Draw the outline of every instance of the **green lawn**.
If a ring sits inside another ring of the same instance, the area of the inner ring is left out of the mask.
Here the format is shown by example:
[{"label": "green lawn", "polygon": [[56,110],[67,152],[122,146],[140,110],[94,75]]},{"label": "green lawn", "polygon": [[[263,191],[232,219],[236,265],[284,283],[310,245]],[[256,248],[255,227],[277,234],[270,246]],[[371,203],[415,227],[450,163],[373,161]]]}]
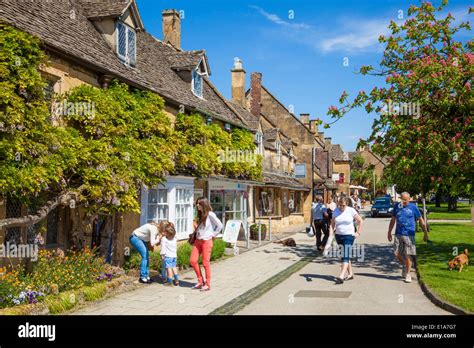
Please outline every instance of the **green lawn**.
[{"label": "green lawn", "polygon": [[435,204],[428,204],[426,205],[429,212],[428,216],[428,220],[452,219],[456,220],[460,220],[464,219],[471,220],[471,206],[467,203],[458,203],[457,212],[447,212],[447,203],[442,203],[440,208],[435,207]]},{"label": "green lawn", "polygon": [[[441,298],[450,303],[458,306],[470,312],[474,312],[474,228],[471,224],[457,223],[431,223],[430,243],[423,242],[423,233],[416,233],[417,247],[417,261],[422,281]],[[457,270],[449,271],[447,261],[453,258],[453,248],[457,247],[460,254],[467,248],[470,253],[470,260],[471,270],[467,270],[465,266],[460,274]]]}]

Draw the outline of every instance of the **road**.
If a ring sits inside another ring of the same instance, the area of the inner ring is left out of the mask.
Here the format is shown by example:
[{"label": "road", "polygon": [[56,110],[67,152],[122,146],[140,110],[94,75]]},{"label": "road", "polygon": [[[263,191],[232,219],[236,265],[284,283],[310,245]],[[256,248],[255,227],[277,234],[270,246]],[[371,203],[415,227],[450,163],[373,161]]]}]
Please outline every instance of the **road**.
[{"label": "road", "polygon": [[386,238],[389,218],[369,218],[365,219],[364,232],[357,241],[357,250],[364,253],[359,254],[361,260],[354,263],[354,279],[339,285],[334,285],[334,277],[339,274],[340,266],[340,261],[338,257],[325,258],[319,257],[299,271],[254,301],[238,313],[244,315],[260,314],[267,315],[282,315],[286,314],[309,315],[368,315],[384,314],[399,315],[435,315],[450,314],[431,303],[423,294],[417,282],[415,272],[412,272],[413,283],[406,284],[401,277],[401,268],[393,257],[393,248]]}]

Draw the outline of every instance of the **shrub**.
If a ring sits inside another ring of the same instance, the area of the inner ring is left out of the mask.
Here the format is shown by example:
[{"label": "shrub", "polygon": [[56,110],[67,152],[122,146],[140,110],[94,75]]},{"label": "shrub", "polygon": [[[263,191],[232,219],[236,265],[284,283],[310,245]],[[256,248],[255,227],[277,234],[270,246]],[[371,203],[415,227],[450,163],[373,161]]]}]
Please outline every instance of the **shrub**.
[{"label": "shrub", "polygon": [[59,294],[58,296],[51,297],[46,300],[49,310],[51,314],[58,314],[71,309],[76,305],[78,301],[77,296],[73,291],[70,291]]},{"label": "shrub", "polygon": [[190,266],[189,262],[192,250],[192,246],[188,243],[183,243],[178,247],[177,254],[177,262],[178,266],[180,266],[184,268],[186,268]]},{"label": "shrub", "polygon": [[226,246],[226,242],[221,239],[215,239],[214,241],[213,248],[211,254],[211,261],[213,261],[220,258],[224,255]]}]

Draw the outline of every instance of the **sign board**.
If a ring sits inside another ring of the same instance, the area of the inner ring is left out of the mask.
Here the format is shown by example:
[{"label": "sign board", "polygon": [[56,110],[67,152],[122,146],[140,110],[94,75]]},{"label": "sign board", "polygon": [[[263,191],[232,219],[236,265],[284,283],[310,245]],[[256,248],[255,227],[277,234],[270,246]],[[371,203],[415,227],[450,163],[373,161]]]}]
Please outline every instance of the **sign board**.
[{"label": "sign board", "polygon": [[295,164],[295,177],[298,178],[306,178],[306,164]]},{"label": "sign board", "polygon": [[246,190],[247,186],[241,183],[236,182],[226,181],[210,180],[209,183],[209,187],[211,191],[214,190]]},{"label": "sign board", "polygon": [[339,173],[333,173],[332,176],[332,180],[335,181],[339,181]]},{"label": "sign board", "polygon": [[237,241],[240,231],[242,227],[242,221],[240,220],[229,220],[226,222],[226,226],[223,235],[223,240],[228,243],[235,244]]}]

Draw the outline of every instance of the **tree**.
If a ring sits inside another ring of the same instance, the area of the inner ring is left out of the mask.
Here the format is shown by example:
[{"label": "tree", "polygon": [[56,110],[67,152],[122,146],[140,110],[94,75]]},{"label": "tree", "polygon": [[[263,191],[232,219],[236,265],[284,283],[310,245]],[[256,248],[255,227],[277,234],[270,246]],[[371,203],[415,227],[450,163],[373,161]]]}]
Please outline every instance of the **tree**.
[{"label": "tree", "polygon": [[169,118],[163,111],[164,101],[158,96],[150,92],[129,89],[127,85],[114,81],[107,90],[85,85],[74,88],[67,95],[59,96],[56,105],[64,106],[57,115],[50,113],[51,102],[44,93],[45,81],[38,70],[42,64],[47,64],[45,53],[41,50],[39,40],[8,25],[0,24],[0,97],[0,196],[19,200],[25,205],[38,207],[35,213],[26,217],[0,220],[0,227],[24,226],[36,223],[45,218],[49,212],[60,205],[82,206],[93,212],[109,213],[128,211],[139,212],[138,191],[141,185],[153,186],[162,181],[165,175],[174,169],[174,160],[178,147]]},{"label": "tree", "polygon": [[408,13],[409,17],[403,24],[399,25],[392,21],[389,26],[393,33],[388,37],[380,36],[379,41],[386,45],[379,71],[370,66],[361,66],[360,73],[364,75],[385,76],[386,85],[382,87],[375,87],[368,93],[361,91],[352,101],[348,101],[348,94],[344,92],[339,100],[341,107],[331,106],[327,113],[337,121],[353,108],[363,106],[368,113],[375,111],[381,115],[373,122],[372,133],[367,139],[361,141],[359,145],[371,143],[374,152],[389,159],[389,163],[385,170],[388,180],[397,185],[399,190],[403,187],[412,192],[427,194],[430,190],[447,192],[451,196],[466,195],[473,196],[472,178],[474,173],[472,158],[472,109],[474,98],[471,88],[474,65],[473,43],[472,39],[464,43],[455,40],[454,35],[462,30],[471,30],[468,22],[454,25],[454,18],[450,13],[442,19],[439,13],[447,6],[446,0],[437,9],[429,2],[422,2],[420,6],[410,6]]}]

